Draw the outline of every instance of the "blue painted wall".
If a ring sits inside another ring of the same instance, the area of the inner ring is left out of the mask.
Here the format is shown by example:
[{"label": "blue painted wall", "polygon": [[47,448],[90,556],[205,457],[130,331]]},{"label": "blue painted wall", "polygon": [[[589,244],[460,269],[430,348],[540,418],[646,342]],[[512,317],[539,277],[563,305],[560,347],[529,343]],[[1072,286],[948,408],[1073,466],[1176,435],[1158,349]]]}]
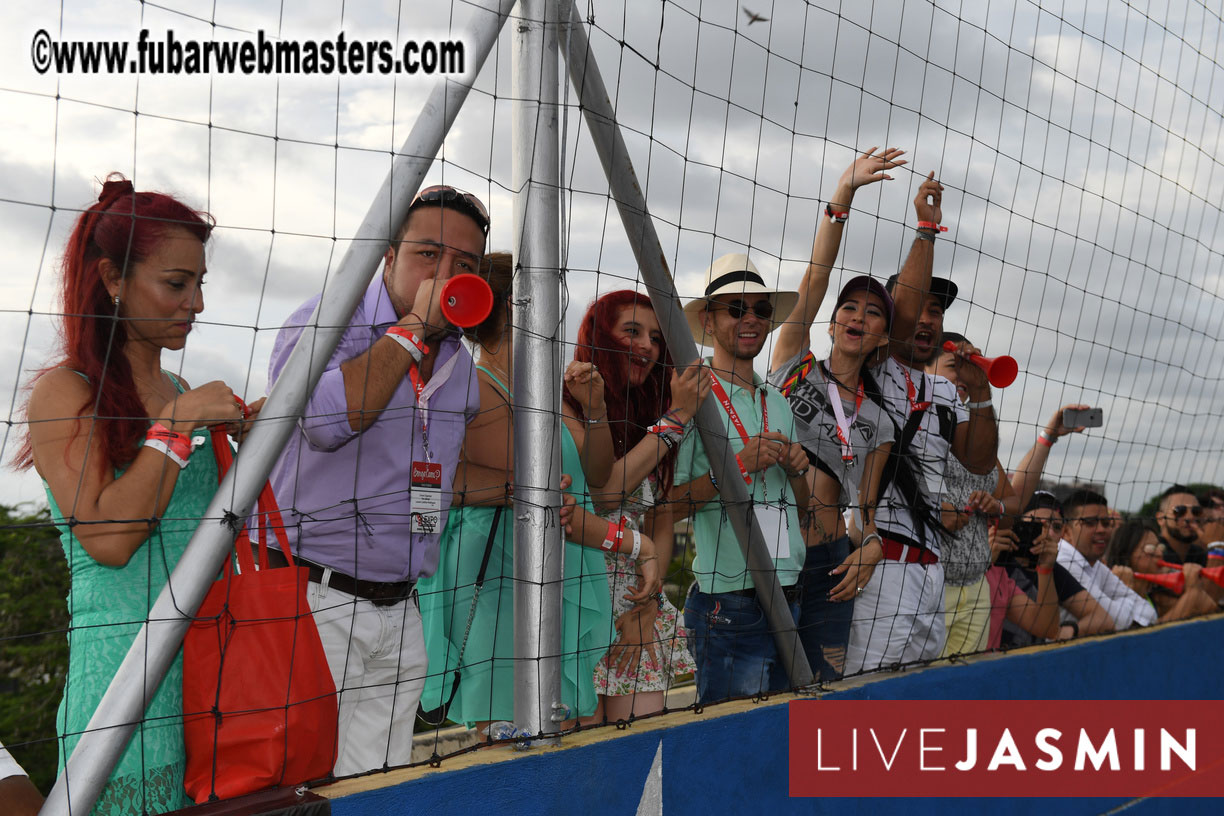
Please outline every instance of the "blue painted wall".
[{"label": "blue painted wall", "polygon": [[[662,744],[664,814],[770,814],[949,814],[953,813],[1030,814],[1101,814],[1127,805],[1125,814],[1224,814],[1224,800],[1160,799],[1133,802],[1123,799],[789,799],[787,706],[777,705],[719,717],[716,708],[707,709],[708,719],[558,752],[443,773],[391,787],[332,800],[335,816],[472,813],[634,815],[657,747]],[[826,699],[1219,699],[1224,683],[1224,619],[1216,618],[1129,636],[1091,640],[1073,645],[917,672],[826,695]],[[1219,786],[1224,797],[1224,771]]]}]

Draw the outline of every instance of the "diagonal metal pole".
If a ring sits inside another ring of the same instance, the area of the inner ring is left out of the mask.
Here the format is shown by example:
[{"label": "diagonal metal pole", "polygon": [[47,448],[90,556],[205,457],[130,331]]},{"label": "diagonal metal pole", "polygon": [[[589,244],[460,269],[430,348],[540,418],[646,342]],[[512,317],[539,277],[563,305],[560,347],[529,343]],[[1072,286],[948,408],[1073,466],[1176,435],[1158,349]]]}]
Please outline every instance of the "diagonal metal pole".
[{"label": "diagonal metal pole", "polygon": [[514,279],[513,341],[515,486],[514,505],[514,643],[514,717],[516,727],[533,735],[558,733],[563,715],[560,710],[564,547],[554,508],[560,505],[560,316],[560,198],[557,29],[560,15],[557,0],[521,0],[513,41],[513,181],[515,192],[515,257],[520,267]]},{"label": "diagonal metal pole", "polygon": [[[665,257],[608,94],[594,58],[581,18],[572,0],[562,0],[568,25],[562,27],[563,50],[571,81],[579,96],[585,119],[600,158],[633,251],[674,361],[692,361],[699,356],[683,313]],[[749,511],[750,499],[729,445],[722,414],[712,394],[701,405],[694,421],[720,485],[720,494],[726,514],[742,550],[760,601],[774,635],[777,651],[786,668],[793,689],[811,684],[812,674],[755,515]]]},{"label": "diagonal metal pole", "polygon": [[469,34],[469,71],[459,79],[442,79],[435,85],[305,330],[276,382],[255,426],[210,504],[203,519],[123,661],[43,807],[42,814],[88,814],[179,649],[192,618],[233,545],[243,519],[247,517],[353,313],[381,261],[390,236],[406,216],[410,204],[488,56],[516,0],[500,0],[496,8],[476,8]]}]

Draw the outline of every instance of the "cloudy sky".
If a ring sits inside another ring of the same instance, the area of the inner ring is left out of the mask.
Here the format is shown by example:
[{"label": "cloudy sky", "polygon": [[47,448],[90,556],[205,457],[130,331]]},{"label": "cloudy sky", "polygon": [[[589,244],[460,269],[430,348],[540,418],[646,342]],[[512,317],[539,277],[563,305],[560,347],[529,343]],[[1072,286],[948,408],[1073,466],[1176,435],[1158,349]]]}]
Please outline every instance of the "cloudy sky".
[{"label": "cloudy sky", "polygon": [[[1051,412],[1066,402],[1103,406],[1107,425],[1055,448],[1048,473],[1108,483],[1110,499],[1130,510],[1171,481],[1221,481],[1224,290],[1224,143],[1224,35],[1219,14],[1196,3],[954,2],[748,2],[769,21],[749,26],[737,3],[690,0],[588,0],[581,7],[682,298],[697,294],[709,261],[728,251],[748,251],[766,275],[784,288],[798,283],[825,198],[858,149],[887,144],[907,149],[910,166],[857,197],[835,279],[869,270],[882,277],[895,271],[909,244],[918,175],[934,170],[947,188],[935,272],[955,278],[963,294],[946,319],[991,354],[1013,354],[1023,374],[996,397],[1004,465],[1016,465]],[[143,27],[156,39],[171,28],[179,39],[314,38],[463,38],[473,3],[218,0],[211,4],[9,0],[0,11],[0,122],[0,399],[10,419],[2,455],[11,457],[27,374],[54,354],[58,256],[76,212],[95,198],[105,173],[120,170],[142,188],[170,191],[217,217],[203,323],[184,353],[165,361],[195,383],[220,378],[251,398],[264,394],[268,353],[277,328],[333,271],[431,86],[412,77],[165,77],[37,75],[29,65],[32,36],[43,27],[56,38],[134,41]],[[574,97],[564,85],[565,280],[570,306],[565,337],[595,293],[636,284],[637,272]],[[469,188],[491,204],[493,249],[513,246],[510,39],[506,30],[427,179]],[[0,503],[42,499],[36,477],[0,472]],[[813,346],[828,350],[819,329]]]}]

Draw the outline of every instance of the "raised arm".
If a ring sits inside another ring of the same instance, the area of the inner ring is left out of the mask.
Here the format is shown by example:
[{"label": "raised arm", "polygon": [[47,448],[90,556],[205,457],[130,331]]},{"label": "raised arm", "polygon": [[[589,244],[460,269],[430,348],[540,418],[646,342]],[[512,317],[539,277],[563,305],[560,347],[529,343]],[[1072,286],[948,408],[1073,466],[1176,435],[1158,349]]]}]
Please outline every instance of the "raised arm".
[{"label": "raised arm", "polygon": [[1067,434],[1083,432],[1084,427],[1069,428],[1063,427],[1063,412],[1069,409],[1085,410],[1090,406],[1079,404],[1069,404],[1057,410],[1037,439],[1016,468],[1011,478],[1011,484],[1017,494],[1019,507],[1024,508],[1037,488],[1053,445],[1059,438]]},{"label": "raised arm", "polygon": [[873,146],[857,158],[841,176],[830,198],[826,211],[819,219],[810,260],[799,288],[799,301],[775,336],[771,368],[776,368],[808,346],[811,327],[827,291],[830,274],[840,247],[845,219],[840,217],[829,217],[828,213],[848,213],[856,190],[865,185],[892,178],[886,171],[906,163],[901,157],[905,152],[897,148],[887,148],[877,155]]},{"label": "raised arm", "polygon": [[[907,343],[911,340],[926,296],[929,291],[933,264],[935,242],[938,232],[928,228],[920,228],[914,235],[910,250],[899,272],[898,281],[892,292],[895,310],[889,337],[896,342]],[[917,221],[939,225],[942,220],[942,198],[943,186],[935,179],[933,170],[920,186],[913,203]],[[887,347],[882,347],[870,364],[875,365],[887,356]]]},{"label": "raised arm", "polygon": [[[648,432],[629,452],[612,464],[609,477],[601,490],[592,489],[592,500],[601,511],[615,508],[655,470],[671,450],[661,436]],[[671,374],[671,389],[672,399],[668,419],[687,426],[710,389],[711,372],[698,360],[681,371],[677,369]]]},{"label": "raised arm", "polygon": [[605,388],[602,376],[593,363],[571,361],[566,368],[563,380],[567,392],[579,402],[585,416],[577,416],[569,404],[562,402],[563,416],[579,451],[580,459],[588,486],[593,488],[606,486],[609,482],[615,455],[605,400]]}]

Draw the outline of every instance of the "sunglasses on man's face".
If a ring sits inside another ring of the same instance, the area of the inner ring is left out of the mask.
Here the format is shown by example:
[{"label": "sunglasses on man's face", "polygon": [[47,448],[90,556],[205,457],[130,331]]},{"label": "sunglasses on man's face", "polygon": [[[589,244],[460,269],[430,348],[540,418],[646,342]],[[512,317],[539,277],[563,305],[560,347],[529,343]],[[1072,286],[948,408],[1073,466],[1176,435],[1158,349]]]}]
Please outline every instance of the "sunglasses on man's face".
[{"label": "sunglasses on man's face", "polygon": [[757,301],[750,306],[740,299],[718,304],[724,307],[731,318],[737,320],[742,318],[750,311],[763,320],[769,320],[774,315],[774,305],[768,300]]},{"label": "sunglasses on man's face", "polygon": [[1173,517],[1178,519],[1182,518],[1188,513],[1193,517],[1197,519],[1203,514],[1203,506],[1197,505],[1179,505],[1172,508],[1172,513]]},{"label": "sunglasses on man's face", "polygon": [[448,185],[435,185],[419,191],[410,204],[409,210],[421,203],[435,203],[445,206],[449,205],[473,218],[480,228],[483,234],[487,235],[490,227],[490,217],[483,203],[474,195]]}]

